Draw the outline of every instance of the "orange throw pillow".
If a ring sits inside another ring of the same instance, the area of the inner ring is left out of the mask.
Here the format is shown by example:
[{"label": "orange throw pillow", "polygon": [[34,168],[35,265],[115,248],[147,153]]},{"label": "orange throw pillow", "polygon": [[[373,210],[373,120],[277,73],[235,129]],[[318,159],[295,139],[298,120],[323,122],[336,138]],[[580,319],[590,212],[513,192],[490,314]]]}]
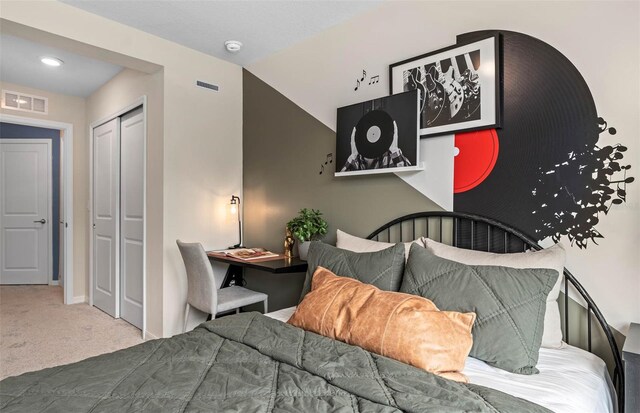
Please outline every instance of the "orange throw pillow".
[{"label": "orange throw pillow", "polygon": [[461,373],[473,343],[471,330],[476,317],[475,313],[464,313],[441,311],[429,300],[415,295],[383,291],[371,285],[346,277],[341,277],[322,267],[318,267],[312,278],[312,289],[298,306],[288,323],[306,330],[360,347],[366,350],[412,365],[449,379],[467,383],[467,377]]}]

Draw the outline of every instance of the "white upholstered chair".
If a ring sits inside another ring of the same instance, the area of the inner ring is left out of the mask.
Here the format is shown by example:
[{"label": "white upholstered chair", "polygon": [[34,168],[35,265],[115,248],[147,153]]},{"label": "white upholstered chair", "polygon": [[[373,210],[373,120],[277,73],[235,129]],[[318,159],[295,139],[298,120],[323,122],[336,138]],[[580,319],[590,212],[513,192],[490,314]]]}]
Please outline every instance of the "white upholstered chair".
[{"label": "white upholstered chair", "polygon": [[216,318],[216,314],[229,311],[234,309],[239,312],[240,307],[260,302],[264,302],[264,312],[268,312],[268,298],[266,294],[254,291],[238,286],[231,286],[223,289],[216,281],[213,270],[205,251],[200,243],[184,243],[177,239],[177,244],[181,253],[186,269],[188,284],[188,291],[183,331],[186,331],[190,307],[193,307],[205,313],[211,314],[212,318]]}]

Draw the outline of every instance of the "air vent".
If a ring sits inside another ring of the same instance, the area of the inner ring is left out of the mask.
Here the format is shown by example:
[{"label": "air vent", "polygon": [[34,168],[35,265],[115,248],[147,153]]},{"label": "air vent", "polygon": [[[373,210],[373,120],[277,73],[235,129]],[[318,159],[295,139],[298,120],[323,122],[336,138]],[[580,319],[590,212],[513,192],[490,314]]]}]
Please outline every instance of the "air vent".
[{"label": "air vent", "polygon": [[43,97],[5,90],[2,90],[2,108],[34,113],[44,114],[48,114],[48,98]]},{"label": "air vent", "polygon": [[197,86],[213,90],[214,91],[218,91],[219,89],[220,88],[216,85],[208,83],[201,81],[197,81],[196,84]]}]

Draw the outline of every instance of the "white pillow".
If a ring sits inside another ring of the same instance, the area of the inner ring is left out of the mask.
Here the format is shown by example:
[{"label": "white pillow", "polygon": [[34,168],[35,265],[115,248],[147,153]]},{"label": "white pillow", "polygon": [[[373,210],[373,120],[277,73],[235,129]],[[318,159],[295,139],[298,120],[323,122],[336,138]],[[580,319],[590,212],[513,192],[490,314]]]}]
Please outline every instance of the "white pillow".
[{"label": "white pillow", "polygon": [[492,253],[458,248],[437,242],[427,238],[422,238],[425,247],[437,256],[454,261],[469,265],[492,265],[523,269],[528,268],[542,268],[553,269],[559,272],[559,277],[547,297],[542,342],[542,347],[551,348],[563,348],[559,308],[557,302],[563,277],[564,266],[566,259],[566,253],[562,244],[556,244],[549,248],[534,252],[510,253]]},{"label": "white pillow", "polygon": [[[382,242],[365,239],[351,235],[338,229],[337,232],[337,238],[336,247],[339,248],[355,252],[374,252],[386,249],[396,244],[394,243]],[[420,246],[425,246],[420,238],[413,241],[404,243],[405,251],[405,263],[408,258],[410,247],[414,242]]]}]

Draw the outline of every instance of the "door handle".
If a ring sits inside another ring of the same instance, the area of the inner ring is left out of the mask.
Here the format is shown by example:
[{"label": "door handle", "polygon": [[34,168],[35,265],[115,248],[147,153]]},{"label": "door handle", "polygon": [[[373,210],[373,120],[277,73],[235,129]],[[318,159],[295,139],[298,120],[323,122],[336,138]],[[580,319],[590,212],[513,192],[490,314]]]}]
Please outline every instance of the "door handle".
[{"label": "door handle", "polygon": [[35,223],[39,223],[44,224],[46,223],[46,219],[43,218],[43,219],[36,221],[32,221]]}]

